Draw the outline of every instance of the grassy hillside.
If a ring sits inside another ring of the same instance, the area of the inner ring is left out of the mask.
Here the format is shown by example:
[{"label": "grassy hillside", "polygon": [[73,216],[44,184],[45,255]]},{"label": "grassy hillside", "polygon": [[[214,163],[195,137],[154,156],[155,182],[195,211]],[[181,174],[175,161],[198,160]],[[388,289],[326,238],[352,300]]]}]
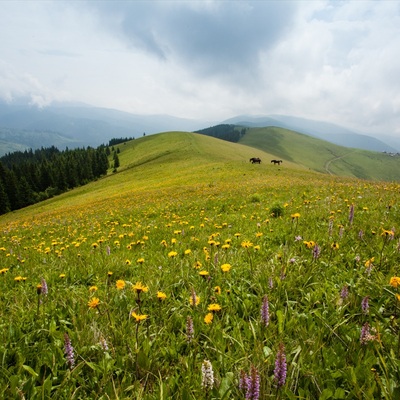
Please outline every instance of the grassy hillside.
[{"label": "grassy hillside", "polygon": [[[284,156],[191,133],[171,132],[141,138],[118,146],[121,165],[118,172],[34,206],[0,216],[0,399],[131,399],[154,400],[181,399],[196,400],[225,399],[398,399],[400,394],[400,329],[399,320],[400,282],[399,255],[400,208],[398,202],[399,184],[332,176],[310,170],[286,160],[282,166],[271,165],[267,160]],[[250,164],[249,157],[261,157],[261,165]]]},{"label": "grassy hillside", "polygon": [[309,136],[285,129],[273,127],[265,128],[252,128],[246,131],[246,134],[241,138],[240,143],[259,149],[273,153],[283,160],[287,160],[319,172],[343,176],[354,177],[363,179],[393,181],[400,181],[400,156],[393,157],[387,154],[338,146]]}]

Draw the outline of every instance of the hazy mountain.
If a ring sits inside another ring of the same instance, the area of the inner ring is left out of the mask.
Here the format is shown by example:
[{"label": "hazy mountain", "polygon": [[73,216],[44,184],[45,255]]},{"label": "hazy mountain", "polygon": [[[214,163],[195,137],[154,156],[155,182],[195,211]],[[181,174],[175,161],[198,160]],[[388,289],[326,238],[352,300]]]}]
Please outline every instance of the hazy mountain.
[{"label": "hazy mountain", "polygon": [[378,151],[395,152],[400,151],[400,143],[396,146],[396,141],[392,140],[390,144],[371,136],[354,132],[346,128],[330,123],[295,117],[279,115],[261,116],[250,116],[242,115],[224,121],[223,123],[234,124],[252,127],[259,127],[274,126],[292,130],[322,139],[341,146],[363,149],[365,150]]},{"label": "hazy mountain", "polygon": [[136,115],[121,111],[78,104],[70,104],[66,103],[53,105],[40,109],[36,107],[23,104],[12,104],[0,103],[0,155],[18,148],[35,148],[52,145],[59,147],[96,146],[108,142],[111,138],[128,137],[139,137],[145,133],[150,134],[172,130],[192,131],[203,127],[207,122],[180,118],[164,115]]}]

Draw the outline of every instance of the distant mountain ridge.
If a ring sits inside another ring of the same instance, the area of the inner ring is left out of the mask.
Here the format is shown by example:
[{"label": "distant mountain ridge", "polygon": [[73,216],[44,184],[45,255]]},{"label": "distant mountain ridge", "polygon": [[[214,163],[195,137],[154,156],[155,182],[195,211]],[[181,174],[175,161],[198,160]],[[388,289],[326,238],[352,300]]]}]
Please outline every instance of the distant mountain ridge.
[{"label": "distant mountain ridge", "polygon": [[345,128],[332,123],[325,122],[296,117],[280,115],[260,116],[250,116],[242,115],[224,121],[223,123],[251,127],[264,127],[273,126],[292,130],[301,133],[316,137],[323,140],[342,146],[373,151],[382,151],[397,153],[400,149],[400,145],[395,147],[388,144],[378,139],[371,136],[357,133]]},{"label": "distant mountain ridge", "polygon": [[172,130],[192,131],[201,128],[205,122],[164,115],[137,115],[117,110],[72,104],[57,104],[40,109],[36,107],[22,104],[8,104],[0,102],[0,156],[8,152],[30,148],[39,148],[45,145],[54,145],[61,148],[70,147],[96,146],[108,143],[110,139],[118,137],[136,137]]},{"label": "distant mountain ridge", "polygon": [[233,124],[248,127],[263,127],[274,126],[288,129],[328,141],[342,146],[377,151],[395,153],[400,151],[400,139],[389,137],[384,141],[367,135],[363,135],[333,124],[301,118],[280,115],[258,116],[241,115],[222,122],[214,122],[182,118],[166,115],[139,115],[113,109],[101,108],[79,103],[56,103],[41,109],[24,102],[8,104],[0,101],[0,156],[13,151],[39,148],[53,145],[61,149],[89,146],[95,147],[99,145],[108,143],[110,139],[122,137],[135,137],[168,131],[197,131],[218,124]]}]

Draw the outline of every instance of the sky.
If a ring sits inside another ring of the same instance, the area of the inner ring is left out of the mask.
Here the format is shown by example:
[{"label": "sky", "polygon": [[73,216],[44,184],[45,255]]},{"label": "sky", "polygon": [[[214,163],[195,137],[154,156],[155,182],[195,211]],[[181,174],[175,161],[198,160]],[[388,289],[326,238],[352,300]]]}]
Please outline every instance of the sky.
[{"label": "sky", "polygon": [[239,115],[288,115],[335,123],[359,132],[378,135],[382,134],[400,137],[400,1],[335,0],[331,1],[223,1],[219,0],[161,1],[72,1],[0,0],[0,100],[12,103],[26,98],[32,106],[45,107],[59,101],[78,102],[126,111],[136,114],[166,114],[178,117],[217,122]]}]

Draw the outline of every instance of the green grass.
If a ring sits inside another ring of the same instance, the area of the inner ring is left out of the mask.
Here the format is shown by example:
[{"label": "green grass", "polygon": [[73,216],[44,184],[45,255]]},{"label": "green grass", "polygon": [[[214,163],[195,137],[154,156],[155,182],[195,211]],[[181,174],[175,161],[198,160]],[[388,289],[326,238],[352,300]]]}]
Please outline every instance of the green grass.
[{"label": "green grass", "polygon": [[387,154],[344,147],[332,144],[325,141],[292,131],[281,128],[273,127],[265,128],[253,128],[249,129],[240,141],[240,143],[273,153],[277,158],[292,162],[318,172],[342,176],[373,180],[400,181],[400,157],[396,156],[391,156]]},{"label": "green grass", "polygon": [[[121,166],[118,172],[37,205],[0,217],[0,398],[63,399],[244,399],[247,393],[239,387],[240,375],[254,373],[260,376],[260,399],[399,399],[400,357],[399,291],[390,279],[399,275],[400,246],[398,233],[400,229],[399,184],[336,177],[311,171],[287,162],[279,167],[263,162],[260,166],[249,163],[249,157],[259,157],[264,161],[280,155],[195,134],[172,132],[141,138],[119,146]],[[283,386],[278,389],[274,374],[276,355],[283,344],[287,362],[287,375]],[[203,386],[202,365],[206,359],[211,363],[215,380],[207,388]],[[69,365],[64,350],[66,334],[74,349],[74,366]],[[269,324],[261,319],[261,308],[267,295],[269,308]],[[210,324],[209,307],[213,303],[220,306]],[[49,293],[45,295],[37,287],[45,279]],[[371,336],[359,339],[368,322]],[[194,294],[201,299],[197,307],[190,304]],[[141,282],[147,290],[137,294],[137,282]],[[364,313],[361,304],[368,297],[368,313]],[[136,323],[135,314],[148,316]],[[157,297],[159,290],[167,296],[162,301]],[[191,336],[187,326],[191,321],[194,331]],[[350,221],[349,212],[354,206],[354,218]],[[348,296],[341,294],[347,286]]]}]

